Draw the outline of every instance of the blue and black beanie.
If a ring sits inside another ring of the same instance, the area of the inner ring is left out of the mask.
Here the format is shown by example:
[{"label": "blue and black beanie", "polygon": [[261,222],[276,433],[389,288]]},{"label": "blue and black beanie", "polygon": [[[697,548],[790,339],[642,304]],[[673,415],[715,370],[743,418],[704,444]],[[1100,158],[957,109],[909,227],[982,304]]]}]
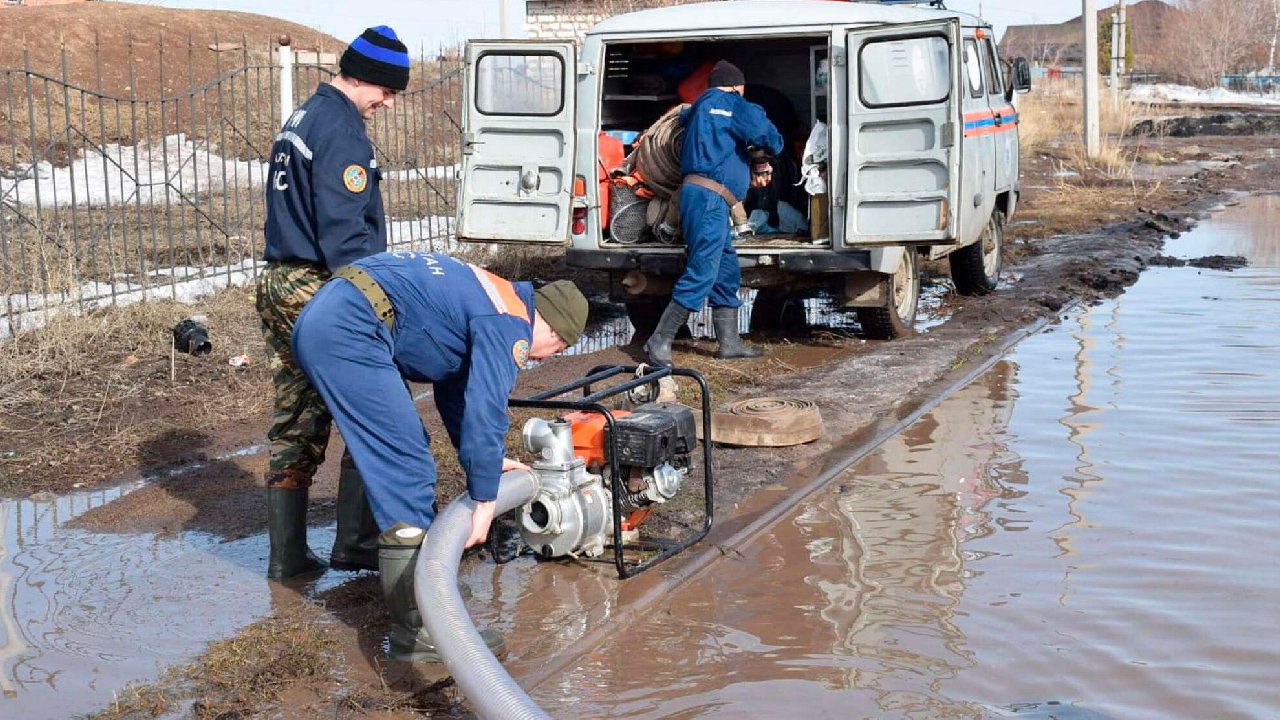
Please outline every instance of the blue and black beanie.
[{"label": "blue and black beanie", "polygon": [[399,91],[404,91],[408,84],[410,63],[406,46],[400,41],[392,27],[378,26],[367,29],[349,45],[341,57],[339,65],[341,72],[345,76]]}]

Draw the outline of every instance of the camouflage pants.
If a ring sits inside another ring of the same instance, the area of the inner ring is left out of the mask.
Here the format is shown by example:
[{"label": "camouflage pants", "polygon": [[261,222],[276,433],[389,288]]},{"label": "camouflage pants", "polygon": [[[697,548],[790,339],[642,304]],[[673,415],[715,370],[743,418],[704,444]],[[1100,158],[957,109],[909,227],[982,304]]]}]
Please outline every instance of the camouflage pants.
[{"label": "camouflage pants", "polygon": [[317,468],[323,461],[330,434],[332,419],[323,401],[294,360],[290,343],[294,325],[304,306],[331,276],[323,266],[301,263],[270,263],[259,275],[256,288],[256,308],[261,319],[275,391],[273,423],[268,432],[270,456],[266,483],[268,487],[302,488],[310,486]]}]

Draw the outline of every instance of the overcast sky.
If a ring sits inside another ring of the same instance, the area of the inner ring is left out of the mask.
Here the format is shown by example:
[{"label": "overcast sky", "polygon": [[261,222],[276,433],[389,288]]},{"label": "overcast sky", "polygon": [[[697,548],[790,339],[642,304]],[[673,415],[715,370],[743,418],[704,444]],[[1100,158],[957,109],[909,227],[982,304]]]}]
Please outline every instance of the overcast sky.
[{"label": "overcast sky", "polygon": [[[353,39],[367,26],[383,24],[392,26],[406,43],[416,51],[422,46],[430,53],[442,46],[477,37],[497,37],[500,33],[500,4],[505,2],[511,31],[516,37],[523,34],[524,0],[365,0],[361,2],[346,0],[134,0],[167,7],[236,10],[272,15],[313,27],[345,40]],[[1079,16],[1082,2],[1073,0],[947,0],[949,9],[978,14],[980,8],[985,18],[994,24],[998,36],[1010,24],[1056,23]],[[1116,0],[1097,0],[1100,7],[1112,6]]]}]

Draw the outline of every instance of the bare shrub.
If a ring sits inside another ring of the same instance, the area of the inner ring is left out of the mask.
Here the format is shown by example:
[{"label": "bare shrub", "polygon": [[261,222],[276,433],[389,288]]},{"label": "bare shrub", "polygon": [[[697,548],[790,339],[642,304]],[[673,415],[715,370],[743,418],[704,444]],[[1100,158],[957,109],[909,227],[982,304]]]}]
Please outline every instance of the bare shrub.
[{"label": "bare shrub", "polygon": [[1144,138],[1127,143],[1126,138],[1141,116],[1149,113],[1149,106],[1122,98],[1119,106],[1114,106],[1105,95],[1101,102],[1100,122],[1102,133],[1102,142],[1097,156],[1090,158],[1084,153],[1082,90],[1078,80],[1064,79],[1042,82],[1032,92],[1018,98],[1020,149],[1023,154],[1052,153],[1059,155],[1064,163],[1080,170],[1090,169],[1107,178],[1124,179],[1132,177],[1132,169],[1145,144]]},{"label": "bare shrub", "polygon": [[1153,54],[1153,62],[1158,71],[1171,78],[1200,87],[1215,87],[1225,74],[1245,69],[1257,69],[1263,46],[1270,44],[1276,22],[1276,11],[1271,0],[1175,0],[1172,4],[1181,12],[1171,13]]}]

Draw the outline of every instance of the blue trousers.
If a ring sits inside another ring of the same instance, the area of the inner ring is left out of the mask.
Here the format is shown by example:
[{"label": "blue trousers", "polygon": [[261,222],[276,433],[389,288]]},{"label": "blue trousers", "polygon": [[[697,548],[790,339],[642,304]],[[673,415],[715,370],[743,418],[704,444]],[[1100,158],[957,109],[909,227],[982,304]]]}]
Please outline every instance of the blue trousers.
[{"label": "blue trousers", "polygon": [[739,262],[732,241],[728,206],[721,196],[708,189],[686,184],[681,187],[679,196],[682,232],[686,246],[686,269],[674,285],[673,300],[693,313],[700,310],[705,300],[713,307],[738,307],[742,304],[738,294],[741,278]]},{"label": "blue trousers", "polygon": [[365,297],[346,279],[331,281],[305,306],[294,327],[291,346],[296,361],[325,402],[360,473],[378,526],[384,531],[399,521],[426,530],[434,519],[436,467],[429,445],[430,441],[408,389],[392,357],[393,339],[385,324],[377,318]]}]

